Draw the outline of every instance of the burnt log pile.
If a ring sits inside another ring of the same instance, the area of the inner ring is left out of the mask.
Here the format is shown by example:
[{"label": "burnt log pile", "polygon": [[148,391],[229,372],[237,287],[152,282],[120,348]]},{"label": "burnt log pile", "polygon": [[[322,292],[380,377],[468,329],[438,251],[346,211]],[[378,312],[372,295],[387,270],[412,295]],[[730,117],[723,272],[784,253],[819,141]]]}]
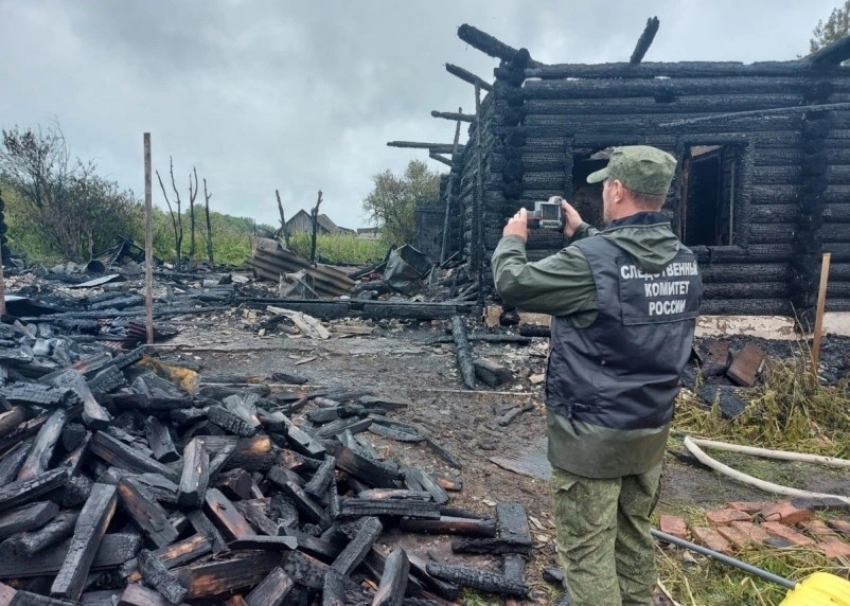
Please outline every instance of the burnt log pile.
[{"label": "burnt log pile", "polygon": [[[455,465],[459,464],[421,429],[390,418],[408,405],[369,394],[298,389],[273,393],[263,384],[240,388],[211,379],[191,393],[155,372],[159,365],[147,362],[154,353],[141,347],[119,352],[71,341],[65,358],[51,353],[14,356],[10,347],[0,353],[0,605],[147,604],[312,604],[440,604],[457,599],[462,586],[516,598],[528,597],[530,589],[522,579],[522,557],[533,545],[524,509],[518,503],[498,503],[492,518],[451,506],[450,492],[462,489],[459,481],[381,457],[367,438],[367,432],[401,442],[426,442]],[[378,548],[378,540],[393,527],[407,533],[451,535],[455,553],[487,553],[505,561],[503,572],[419,557],[410,550]],[[47,323],[18,324],[15,351],[32,349]]]}]

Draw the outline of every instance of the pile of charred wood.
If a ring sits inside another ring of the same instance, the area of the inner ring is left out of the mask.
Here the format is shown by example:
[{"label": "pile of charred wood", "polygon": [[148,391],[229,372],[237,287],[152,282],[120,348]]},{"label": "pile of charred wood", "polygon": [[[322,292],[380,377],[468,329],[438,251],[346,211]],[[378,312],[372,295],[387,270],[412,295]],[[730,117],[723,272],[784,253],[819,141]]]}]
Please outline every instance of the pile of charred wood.
[{"label": "pile of charred wood", "polygon": [[[0,367],[0,605],[114,605],[207,604],[250,605],[311,604],[320,596],[324,604],[424,604],[455,600],[463,586],[520,598],[530,593],[523,581],[523,556],[533,545],[524,509],[517,503],[497,503],[494,519],[449,506],[448,491],[461,489],[459,481],[383,459],[365,437],[365,431],[402,442],[424,442],[446,462],[459,466],[452,456],[416,427],[387,417],[404,405],[363,393],[306,392],[302,387],[274,394],[266,385],[234,386],[232,376],[207,377],[191,393],[155,372],[141,347],[120,354],[107,350],[70,356],[65,368],[5,352]],[[420,558],[399,548],[384,553],[374,543],[392,525],[406,532],[459,535],[451,545],[456,553],[485,553],[503,555],[504,569],[499,573]],[[41,330],[35,325],[20,325],[31,335],[20,337],[20,348],[32,348]]]}]

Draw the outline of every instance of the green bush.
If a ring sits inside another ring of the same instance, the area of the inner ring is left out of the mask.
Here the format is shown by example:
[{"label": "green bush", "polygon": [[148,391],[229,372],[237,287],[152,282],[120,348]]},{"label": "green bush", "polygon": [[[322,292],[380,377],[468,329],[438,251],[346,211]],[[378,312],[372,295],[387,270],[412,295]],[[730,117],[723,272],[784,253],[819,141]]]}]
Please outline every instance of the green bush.
[{"label": "green bush", "polygon": [[[366,265],[384,259],[387,250],[383,243],[377,240],[362,239],[353,234],[346,234],[321,234],[317,236],[317,257],[327,263],[334,264]],[[305,233],[293,235],[290,239],[290,250],[305,259],[309,260],[311,251],[311,236]]]}]

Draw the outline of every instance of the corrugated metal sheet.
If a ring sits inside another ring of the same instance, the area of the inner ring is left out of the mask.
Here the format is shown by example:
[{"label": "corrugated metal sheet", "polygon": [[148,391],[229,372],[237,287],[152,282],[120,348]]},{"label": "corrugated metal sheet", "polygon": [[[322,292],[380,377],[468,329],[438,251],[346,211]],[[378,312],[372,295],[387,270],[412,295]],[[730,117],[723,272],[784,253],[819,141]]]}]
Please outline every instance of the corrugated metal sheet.
[{"label": "corrugated metal sheet", "polygon": [[338,270],[322,265],[314,267],[307,261],[287,251],[280,249],[279,244],[274,240],[263,238],[255,238],[251,245],[254,251],[252,258],[248,259],[247,263],[252,266],[260,277],[278,282],[281,274],[293,273],[303,269],[309,274],[313,282],[312,286],[318,295],[325,297],[334,297],[343,295],[349,292],[355,284],[346,274]]}]

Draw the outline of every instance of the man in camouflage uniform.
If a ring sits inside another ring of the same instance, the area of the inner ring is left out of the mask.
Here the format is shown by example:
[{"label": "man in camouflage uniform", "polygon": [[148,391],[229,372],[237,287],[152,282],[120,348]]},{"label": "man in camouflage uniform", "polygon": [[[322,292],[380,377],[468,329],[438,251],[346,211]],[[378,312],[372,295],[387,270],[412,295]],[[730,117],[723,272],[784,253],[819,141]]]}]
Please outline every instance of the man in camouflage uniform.
[{"label": "man in camouflage uniform", "polygon": [[672,418],[679,377],[689,357],[702,291],[695,257],[677,238],[660,211],[670,186],[677,161],[669,154],[646,145],[615,148],[607,167],[588,176],[588,183],[603,182],[603,212],[606,228],[601,232],[587,225],[569,203],[562,202],[569,245],[558,253],[532,264],[526,259],[527,214],[524,208],[508,222],[492,260],[496,288],[505,302],[525,310],[553,315],[546,390],[549,459],[553,466],[552,488],[557,528],[557,549],[564,571],[571,606],[650,606],[657,578],[649,520],[658,496],[662,459]]}]

